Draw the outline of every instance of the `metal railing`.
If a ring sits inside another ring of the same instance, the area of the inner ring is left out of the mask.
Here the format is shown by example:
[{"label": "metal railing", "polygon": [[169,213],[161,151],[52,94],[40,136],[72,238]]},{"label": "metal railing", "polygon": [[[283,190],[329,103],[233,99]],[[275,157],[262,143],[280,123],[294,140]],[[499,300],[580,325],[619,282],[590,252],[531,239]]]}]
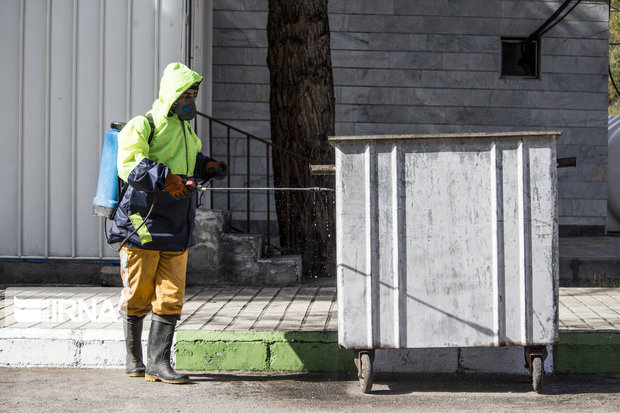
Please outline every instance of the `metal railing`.
[{"label": "metal railing", "polygon": [[[271,206],[271,189],[276,189],[272,186],[273,178],[271,167],[272,151],[280,151],[292,157],[311,163],[311,159],[282,147],[224,122],[211,117],[201,112],[196,113],[208,121],[209,149],[209,156],[218,157],[221,161],[223,154],[229,167],[229,173],[224,181],[227,188],[231,188],[233,176],[244,176],[244,186],[247,190],[240,188],[241,192],[245,192],[245,229],[235,227],[231,222],[231,227],[234,231],[250,233],[252,229],[252,198],[256,193],[256,188],[250,188],[257,174],[252,171],[253,162],[260,158],[260,154],[252,151],[252,143],[257,143],[264,146],[265,171],[261,176],[265,183],[261,191],[265,193],[265,207],[266,223],[264,231],[265,241],[265,255],[271,255],[276,250],[281,249],[272,240],[271,219],[272,215]],[[223,194],[217,192],[218,181],[212,181],[213,190],[209,191],[210,203],[212,209],[216,202],[216,197],[224,197],[225,210],[232,210],[232,190],[224,190]],[[244,141],[245,149],[242,154],[231,152],[231,143],[232,139]],[[240,165],[237,158],[245,158],[245,172],[241,174],[236,173],[234,165]],[[224,154],[214,148],[215,140],[225,140]],[[225,129],[224,136],[214,136],[214,125],[218,125]],[[197,124],[195,128],[198,134]],[[234,132],[237,136],[233,137]]]}]

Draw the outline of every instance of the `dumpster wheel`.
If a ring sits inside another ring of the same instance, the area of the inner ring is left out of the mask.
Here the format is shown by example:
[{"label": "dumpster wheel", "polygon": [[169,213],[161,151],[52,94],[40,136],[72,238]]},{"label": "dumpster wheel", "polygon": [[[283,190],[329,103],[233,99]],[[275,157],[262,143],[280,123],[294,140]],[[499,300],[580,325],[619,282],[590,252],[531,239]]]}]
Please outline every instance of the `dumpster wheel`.
[{"label": "dumpster wheel", "polygon": [[535,356],[532,360],[532,380],[533,388],[537,393],[541,393],[543,388],[544,377],[543,360],[541,356]]},{"label": "dumpster wheel", "polygon": [[373,370],[374,350],[368,350],[366,351],[361,351],[357,352],[355,361],[358,371],[358,377],[363,394],[364,393],[370,393],[372,388],[373,382]]},{"label": "dumpster wheel", "polygon": [[370,393],[372,388],[373,382],[373,376],[372,361],[368,353],[362,353],[360,356],[360,365],[359,378],[361,387],[363,393]]},{"label": "dumpster wheel", "polygon": [[543,390],[544,374],[544,361],[548,354],[546,348],[543,346],[535,346],[529,347],[529,346],[525,348],[525,355],[527,366],[529,370],[529,374],[532,379],[533,390],[540,394]]}]

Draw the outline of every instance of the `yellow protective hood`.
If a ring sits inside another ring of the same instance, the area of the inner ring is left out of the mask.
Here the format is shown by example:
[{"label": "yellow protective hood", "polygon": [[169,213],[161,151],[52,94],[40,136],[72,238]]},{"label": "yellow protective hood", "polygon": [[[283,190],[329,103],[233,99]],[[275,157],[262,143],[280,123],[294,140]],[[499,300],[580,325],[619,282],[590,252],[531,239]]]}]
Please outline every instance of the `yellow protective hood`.
[{"label": "yellow protective hood", "polygon": [[180,62],[171,63],[164,69],[160,84],[159,93],[159,98],[153,103],[153,110],[164,116],[166,116],[174,102],[191,86],[196,83],[200,83],[204,78]]},{"label": "yellow protective hood", "polygon": [[159,97],[153,104],[151,112],[155,125],[155,132],[150,145],[148,140],[151,129],[145,116],[137,116],[131,119],[118,135],[118,150],[117,165],[119,177],[128,183],[130,173],[146,158],[150,161],[162,164],[167,167],[175,174],[185,175],[189,177],[193,176],[197,153],[200,151],[202,144],[188,122],[180,121],[176,115],[168,116],[171,106],[193,84],[201,82],[202,77],[181,63],[170,63],[164,70],[160,84]]}]

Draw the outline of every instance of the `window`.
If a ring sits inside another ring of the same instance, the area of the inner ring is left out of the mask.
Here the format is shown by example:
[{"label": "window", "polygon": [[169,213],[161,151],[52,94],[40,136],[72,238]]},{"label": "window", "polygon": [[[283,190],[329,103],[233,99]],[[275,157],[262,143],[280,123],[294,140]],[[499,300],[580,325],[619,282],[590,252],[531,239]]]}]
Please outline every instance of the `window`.
[{"label": "window", "polygon": [[540,38],[524,44],[526,38],[502,38],[501,59],[501,77],[531,78],[538,78],[540,73],[539,67],[540,57]]}]

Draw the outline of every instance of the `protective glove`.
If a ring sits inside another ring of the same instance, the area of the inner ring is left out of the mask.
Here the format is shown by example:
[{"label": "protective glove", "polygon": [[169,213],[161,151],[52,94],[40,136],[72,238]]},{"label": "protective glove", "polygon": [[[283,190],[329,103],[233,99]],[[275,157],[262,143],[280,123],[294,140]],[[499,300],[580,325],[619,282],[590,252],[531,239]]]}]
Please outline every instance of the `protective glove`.
[{"label": "protective glove", "polygon": [[228,173],[228,166],[222,161],[211,161],[206,163],[205,168],[206,172],[208,175],[217,179],[222,179],[226,177]]},{"label": "protective glove", "polygon": [[176,199],[180,199],[185,197],[189,195],[189,191],[187,187],[183,184],[183,180],[179,175],[173,174],[169,174],[166,178],[164,188],[170,195]]}]

